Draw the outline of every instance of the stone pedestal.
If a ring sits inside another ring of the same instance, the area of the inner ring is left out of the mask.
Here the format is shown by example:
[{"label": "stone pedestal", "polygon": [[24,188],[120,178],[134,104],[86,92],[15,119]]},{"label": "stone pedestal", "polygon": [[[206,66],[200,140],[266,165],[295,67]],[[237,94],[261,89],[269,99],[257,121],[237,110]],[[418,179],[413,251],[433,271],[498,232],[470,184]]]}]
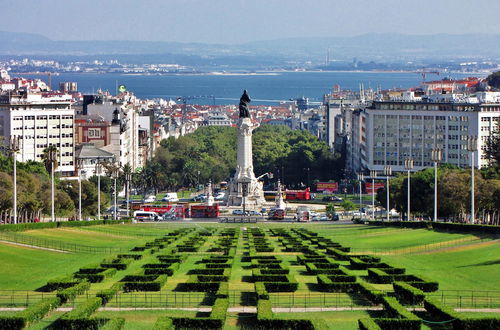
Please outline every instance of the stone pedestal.
[{"label": "stone pedestal", "polygon": [[265,201],[263,192],[262,183],[256,179],[253,169],[252,144],[252,136],[253,126],[250,118],[240,118],[238,122],[237,153],[237,163],[235,175],[231,180],[229,184],[228,206],[242,206],[243,202],[247,208],[258,208],[262,206]]}]

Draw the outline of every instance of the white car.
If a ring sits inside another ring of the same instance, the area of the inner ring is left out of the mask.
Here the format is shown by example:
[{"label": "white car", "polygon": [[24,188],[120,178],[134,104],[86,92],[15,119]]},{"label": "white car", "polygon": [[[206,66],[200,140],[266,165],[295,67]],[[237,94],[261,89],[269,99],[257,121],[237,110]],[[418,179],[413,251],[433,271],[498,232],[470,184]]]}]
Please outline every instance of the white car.
[{"label": "white car", "polygon": [[225,198],[225,194],[224,192],[220,192],[216,194],[214,198],[216,200],[223,200]]},{"label": "white car", "polygon": [[156,201],[156,196],[152,195],[148,196],[148,197],[144,199],[144,203],[152,203]]}]

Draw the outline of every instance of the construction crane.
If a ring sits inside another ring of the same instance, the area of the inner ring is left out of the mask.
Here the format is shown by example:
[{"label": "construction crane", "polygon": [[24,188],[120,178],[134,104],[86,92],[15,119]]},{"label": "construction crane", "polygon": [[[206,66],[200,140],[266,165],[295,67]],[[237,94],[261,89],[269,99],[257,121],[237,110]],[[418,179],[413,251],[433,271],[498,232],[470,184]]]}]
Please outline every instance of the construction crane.
[{"label": "construction crane", "polygon": [[426,71],[424,67],[422,70],[414,72],[420,74],[422,77],[422,82],[423,84],[426,80],[426,76],[427,74],[431,74],[440,75],[440,72],[438,71]]}]

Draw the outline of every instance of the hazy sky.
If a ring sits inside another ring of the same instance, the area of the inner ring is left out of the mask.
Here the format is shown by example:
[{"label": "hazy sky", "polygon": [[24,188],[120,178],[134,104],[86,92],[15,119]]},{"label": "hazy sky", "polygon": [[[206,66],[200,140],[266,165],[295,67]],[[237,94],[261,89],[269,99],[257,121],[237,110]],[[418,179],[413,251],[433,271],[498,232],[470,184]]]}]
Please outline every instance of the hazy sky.
[{"label": "hazy sky", "polygon": [[446,33],[456,34],[481,32],[500,33],[500,0],[13,0],[0,0],[1,10],[0,31],[39,33],[55,40],[142,40],[217,43],[237,43],[245,41],[264,40],[293,37],[305,37],[350,36],[373,32],[396,32],[408,34],[423,34]]}]

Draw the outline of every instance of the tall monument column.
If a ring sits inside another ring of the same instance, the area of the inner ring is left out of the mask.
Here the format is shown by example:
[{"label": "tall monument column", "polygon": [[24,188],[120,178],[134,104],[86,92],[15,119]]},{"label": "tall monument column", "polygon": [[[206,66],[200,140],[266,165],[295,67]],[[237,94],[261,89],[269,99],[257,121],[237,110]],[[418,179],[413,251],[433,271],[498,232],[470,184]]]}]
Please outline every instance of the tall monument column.
[{"label": "tall monument column", "polygon": [[231,179],[229,187],[228,206],[243,206],[252,208],[260,207],[265,201],[261,182],[256,179],[253,169],[252,144],[252,132],[254,128],[250,116],[247,104],[251,101],[246,90],[240,98],[237,143],[237,163],[234,177]]}]

